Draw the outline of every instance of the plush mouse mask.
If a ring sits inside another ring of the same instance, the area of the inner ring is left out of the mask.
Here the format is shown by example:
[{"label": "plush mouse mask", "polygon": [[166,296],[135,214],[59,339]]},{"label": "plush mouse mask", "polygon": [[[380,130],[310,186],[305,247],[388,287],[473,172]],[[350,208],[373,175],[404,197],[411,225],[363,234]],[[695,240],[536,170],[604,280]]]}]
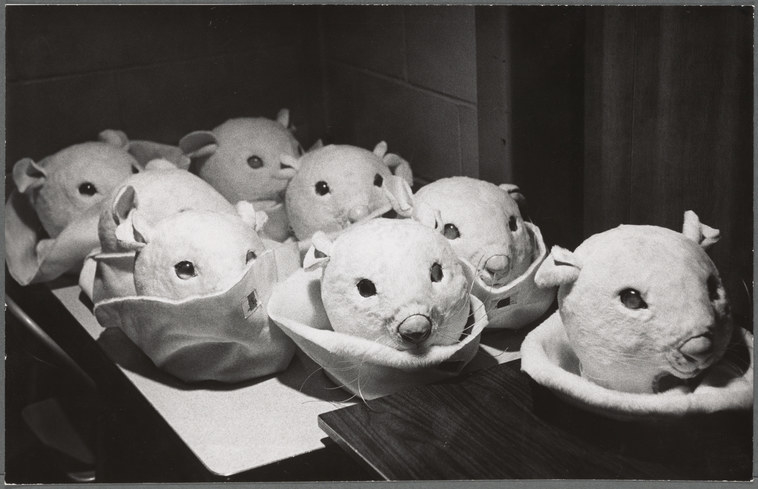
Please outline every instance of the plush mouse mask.
[{"label": "plush mouse mask", "polygon": [[280,200],[289,180],[294,174],[294,170],[282,164],[281,154],[296,157],[302,154],[302,149],[289,129],[289,110],[282,109],[275,120],[263,118],[237,118],[228,120],[211,131],[195,131],[182,138],[179,144],[184,153],[192,159],[191,170],[213,186],[231,202],[235,203],[239,201]]},{"label": "plush mouse mask", "polygon": [[143,166],[144,162],[141,158],[149,154],[171,153],[172,147],[146,141],[129,141],[123,131],[107,130],[100,133],[100,141],[74,145],[44,159],[38,163],[26,157],[14,165],[13,176],[16,189],[12,191],[5,208],[6,261],[10,274],[22,285],[51,280],[80,268],[87,254],[98,245],[97,226],[99,207],[111,190]]},{"label": "plush mouse mask", "polygon": [[522,219],[517,203],[525,200],[516,185],[504,184],[499,186],[488,182],[466,177],[452,177],[436,181],[420,189],[415,195],[411,195],[409,188],[388,193],[390,199],[398,198],[393,207],[411,209],[398,213],[403,216],[409,216],[442,234],[448,241],[473,279],[471,293],[484,303],[489,321],[487,327],[491,329],[506,328],[514,329],[522,327],[540,317],[554,302],[555,289],[541,289],[534,284],[534,274],[548,253],[538,226]]},{"label": "plush mouse mask", "polygon": [[664,391],[680,380],[692,379],[718,361],[724,353],[732,331],[732,324],[727,299],[716,267],[703,250],[719,239],[718,231],[700,223],[696,214],[688,210],[685,214],[683,234],[655,226],[624,225],[590,237],[572,253],[556,246],[538,271],[535,279],[538,285],[548,287],[559,286],[558,297],[560,317],[572,348],[579,360],[583,377],[606,388],[633,393],[648,393]]},{"label": "plush mouse mask", "polygon": [[117,228],[127,220],[130,213],[138,210],[142,221],[149,226],[155,226],[162,220],[175,214],[190,210],[202,210],[231,215],[236,215],[235,207],[207,183],[198,177],[163,160],[154,160],[148,164],[146,170],[130,177],[119,186],[104,203],[100,211],[98,227],[100,246],[85,262],[79,281],[83,291],[95,302],[111,297],[121,297],[135,294],[133,277],[134,265],[134,248],[124,248],[123,243],[119,243],[116,232]]},{"label": "plush mouse mask", "polygon": [[115,232],[121,247],[137,251],[134,266],[135,291],[140,295],[178,299],[215,293],[232,285],[247,265],[264,252],[265,247],[257,232],[265,222],[266,216],[262,213],[256,213],[250,203],[242,202],[237,205],[240,216],[200,210],[188,210],[174,214],[153,225],[143,219],[139,210],[133,211]]},{"label": "plush mouse mask", "polygon": [[534,260],[535,243],[521,216],[518,205],[524,198],[517,186],[510,184],[497,185],[481,180],[459,176],[438,180],[423,187],[414,195],[414,218],[430,226],[438,228],[449,241],[456,253],[475,267],[479,278],[488,286],[502,286],[524,273]]},{"label": "plush mouse mask", "polygon": [[298,159],[290,156],[282,157],[283,163],[297,170],[286,191],[285,197],[286,209],[290,224],[296,237],[301,240],[309,239],[316,231],[337,232],[356,222],[372,217],[377,213],[382,214],[390,209],[385,189],[390,177],[397,176],[412,184],[412,174],[409,163],[396,155],[387,153],[387,145],[382,141],[371,151],[348,145],[330,145],[308,152]]},{"label": "plush mouse mask", "polygon": [[412,220],[377,218],[351,226],[332,241],[323,233],[316,233],[304,261],[305,268],[297,271],[275,287],[268,306],[268,314],[304,352],[323,368],[325,374],[338,385],[357,396],[368,400],[411,387],[453,377],[459,374],[477,353],[481,334],[488,321],[482,302],[468,292],[466,272],[445,239],[436,232]]},{"label": "plush mouse mask", "polygon": [[256,232],[266,221],[247,201],[236,205],[240,216],[201,210],[189,210],[174,214],[153,225],[142,219],[139,210],[133,210],[115,231],[122,248],[135,250],[134,285],[137,295],[108,298],[95,302],[95,316],[104,327],[118,327],[161,368],[185,381],[213,380],[225,382],[235,382],[281,371],[287,366],[294,352],[294,344],[272,324],[265,312],[272,286],[299,267],[299,254],[295,242],[268,249]]},{"label": "plush mouse mask", "polygon": [[358,336],[406,351],[423,351],[434,345],[450,345],[459,342],[470,311],[468,284],[463,267],[445,239],[433,230],[410,220],[394,220],[379,218],[349,228],[332,243],[322,232],[313,236],[314,253],[307,257],[311,266],[324,266],[320,293],[333,330]]},{"label": "plush mouse mask", "polygon": [[137,161],[127,150],[128,142],[121,139],[119,132],[110,130],[101,132],[99,142],[89,142],[71,146],[43,159],[38,163],[29,158],[22,159],[13,166],[13,177],[18,191],[26,197],[36,212],[41,224],[51,238],[57,237],[63,229],[87,209],[100,202],[119,184],[133,173],[139,165]]},{"label": "plush mouse mask", "polygon": [[154,224],[166,217],[185,210],[206,210],[230,214],[235,214],[235,207],[212,187],[200,178],[184,170],[180,170],[166,160],[155,160],[147,164],[147,170],[131,176],[120,184],[101,208],[98,232],[103,252],[113,252],[122,250],[116,241],[115,229],[133,209],[138,209],[147,223]]}]

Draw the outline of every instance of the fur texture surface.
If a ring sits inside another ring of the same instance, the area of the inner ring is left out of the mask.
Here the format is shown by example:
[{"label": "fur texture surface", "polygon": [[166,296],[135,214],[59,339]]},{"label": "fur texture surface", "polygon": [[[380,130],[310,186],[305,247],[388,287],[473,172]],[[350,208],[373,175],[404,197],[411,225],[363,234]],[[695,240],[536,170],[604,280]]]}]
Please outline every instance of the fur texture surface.
[{"label": "fur texture surface", "polygon": [[727,298],[717,270],[703,248],[718,240],[718,231],[701,224],[695,214],[689,211],[685,215],[685,234],[655,226],[625,225],[591,236],[573,252],[555,247],[538,271],[535,280],[539,286],[559,286],[558,297],[560,316],[572,347],[580,363],[582,376],[603,387],[633,393],[650,393],[662,391],[670,378],[693,379],[722,358],[733,330]]},{"label": "fur texture surface", "polygon": [[621,420],[641,420],[651,422],[693,414],[730,410],[750,409],[753,404],[753,334],[742,329],[735,329],[728,355],[708,369],[691,390],[672,389],[660,394],[648,393],[632,393],[604,387],[581,376],[579,362],[558,311],[526,336],[521,348],[522,358],[522,369],[540,384],[550,389],[565,401],[597,414]]},{"label": "fur texture surface", "polygon": [[463,267],[447,241],[437,232],[412,220],[395,220],[379,218],[354,226],[344,232],[332,243],[322,234],[315,235],[313,240],[314,254],[325,255],[315,263],[324,267],[321,285],[322,300],[330,322],[335,331],[353,335],[402,350],[420,353],[435,345],[451,345],[459,342],[469,315],[469,294],[467,278]]},{"label": "fur texture surface", "polygon": [[491,329],[516,329],[521,328],[535,321],[547,311],[555,300],[556,287],[538,287],[534,280],[537,271],[547,256],[549,251],[546,247],[539,228],[526,221],[524,225],[531,235],[535,246],[534,258],[525,272],[501,286],[488,285],[470,262],[462,260],[463,264],[470,269],[469,273],[474,279],[471,293],[483,302],[487,311],[489,322],[487,327]]},{"label": "fur texture surface", "polygon": [[469,177],[457,176],[438,180],[419,189],[413,197],[415,218],[428,225],[435,227],[447,237],[458,256],[470,262],[477,269],[477,276],[486,286],[501,287],[523,274],[534,261],[537,246],[532,235],[526,227],[516,199],[524,200],[516,185],[498,185]]},{"label": "fur texture surface", "polygon": [[281,201],[289,180],[295,174],[293,169],[282,166],[281,155],[285,154],[296,158],[303,151],[289,128],[289,110],[282,109],[275,120],[259,117],[238,118],[230,119],[210,131],[196,131],[185,136],[180,142],[180,146],[186,155],[192,159],[191,170],[209,183],[231,202],[268,200]]},{"label": "fur texture surface", "polygon": [[282,162],[298,170],[286,190],[285,201],[288,219],[296,237],[300,240],[309,239],[316,231],[337,232],[382,210],[388,211],[391,207],[384,189],[386,183],[393,174],[401,177],[411,184],[412,176],[410,165],[397,155],[387,153],[387,145],[382,142],[375,147],[373,152],[358,147],[346,145],[330,145],[310,151],[299,158],[284,158]]},{"label": "fur texture surface", "polygon": [[102,251],[106,253],[121,251],[115,235],[116,228],[133,209],[139,209],[140,213],[149,224],[156,224],[164,218],[188,209],[213,211],[228,214],[235,214],[235,207],[212,187],[197,176],[177,168],[165,161],[156,160],[148,164],[146,171],[132,175],[113,192],[101,209],[98,230]]},{"label": "fur texture surface", "polygon": [[120,328],[158,367],[184,381],[191,382],[210,380],[224,382],[238,382],[276,373],[287,368],[295,351],[294,343],[269,319],[266,308],[273,286],[299,268],[299,255],[296,244],[289,243],[267,250],[256,259],[250,262],[221,290],[179,299],[138,296],[114,297],[95,303],[94,314],[102,326]]},{"label": "fur texture surface", "polygon": [[133,247],[137,251],[134,263],[134,282],[137,295],[177,299],[207,295],[226,289],[235,283],[248,265],[264,253],[266,247],[256,231],[256,216],[249,203],[243,202],[238,205],[244,217],[203,210],[189,210],[177,213],[163,219],[154,226],[143,220],[139,210],[132,212],[116,232],[124,247]]},{"label": "fur texture surface", "polygon": [[14,165],[13,173],[14,181],[19,192],[27,196],[31,205],[35,210],[41,224],[51,238],[57,237],[65,227],[89,208],[103,200],[114,188],[131,175],[138,166],[138,162],[127,150],[128,142],[109,138],[110,131],[104,131],[99,142],[89,142],[73,145],[43,159],[37,163],[29,158],[24,158]]},{"label": "fur texture surface", "polygon": [[349,392],[366,400],[377,398],[407,388],[454,377],[461,372],[477,353],[482,331],[487,323],[486,312],[476,297],[470,296],[470,309],[469,328],[459,343],[444,346],[439,345],[428,348],[424,353],[406,351],[358,336],[338,332],[333,330],[321,299],[321,270],[306,270],[300,269],[275,286],[268,305],[268,314],[294,342],[304,352],[323,368],[329,378]]}]

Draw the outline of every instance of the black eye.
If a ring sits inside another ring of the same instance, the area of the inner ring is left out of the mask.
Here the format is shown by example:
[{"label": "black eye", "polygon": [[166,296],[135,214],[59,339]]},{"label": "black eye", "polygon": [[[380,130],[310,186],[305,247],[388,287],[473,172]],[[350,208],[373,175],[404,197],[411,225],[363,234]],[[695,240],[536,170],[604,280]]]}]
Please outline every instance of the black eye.
[{"label": "black eye", "polygon": [[317,194],[322,196],[327,194],[331,191],[327,183],[323,181],[318,181],[315,185],[315,189]]},{"label": "black eye", "polygon": [[447,239],[452,240],[456,239],[460,237],[460,233],[458,229],[454,224],[449,223],[444,225],[443,234]]},{"label": "black eye", "polygon": [[637,309],[645,309],[648,307],[647,303],[643,300],[640,292],[635,289],[629,288],[621,291],[620,294],[620,299],[624,306],[630,309],[636,310]]},{"label": "black eye", "polygon": [[518,224],[517,220],[515,216],[511,216],[508,222],[508,225],[511,231],[514,232],[518,230]]},{"label": "black eye", "polygon": [[93,183],[88,182],[84,182],[79,186],[78,190],[80,194],[88,196],[91,196],[97,193],[97,190]]},{"label": "black eye", "polygon": [[383,183],[383,178],[381,175],[377,174],[376,174],[373,182],[374,186],[381,187]]},{"label": "black eye", "polygon": [[376,295],[376,290],[375,286],[373,282],[367,279],[361,279],[356,285],[360,295],[364,297],[368,297]]},{"label": "black eye", "polygon": [[716,301],[720,299],[720,291],[719,293],[720,285],[718,280],[715,276],[711,275],[707,281],[707,285],[709,297],[710,301]]},{"label": "black eye", "polygon": [[183,280],[186,280],[196,276],[196,271],[193,263],[189,261],[181,261],[174,266],[175,272],[178,277]]},{"label": "black eye", "polygon": [[430,275],[432,282],[440,282],[443,277],[443,273],[442,268],[440,264],[435,262],[431,267],[430,271]]},{"label": "black eye", "polygon": [[258,169],[263,167],[264,165],[263,160],[259,157],[255,155],[253,155],[247,159],[247,162],[250,167],[254,169]]},{"label": "black eye", "polygon": [[246,259],[246,263],[248,263],[251,261],[256,259],[257,257],[256,253],[253,251],[251,250],[247,252]]}]

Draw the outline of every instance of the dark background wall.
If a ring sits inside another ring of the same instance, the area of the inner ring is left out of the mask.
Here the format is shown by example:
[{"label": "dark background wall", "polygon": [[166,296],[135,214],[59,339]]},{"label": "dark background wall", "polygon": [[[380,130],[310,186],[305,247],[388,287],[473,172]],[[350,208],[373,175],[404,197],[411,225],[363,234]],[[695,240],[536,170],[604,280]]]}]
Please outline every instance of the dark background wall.
[{"label": "dark background wall", "polygon": [[330,7],[323,10],[324,59],[325,63],[329,128],[334,139],[340,141],[351,141],[363,147],[372,147],[382,139],[386,139],[390,150],[402,155],[412,163],[416,176],[426,181],[457,174],[478,176],[476,81],[476,53],[474,7],[416,7]]},{"label": "dark background wall", "polygon": [[7,74],[7,127],[6,170],[21,157],[41,158],[71,144],[94,139],[105,128],[123,129],[131,139],[148,139],[175,144],[184,134],[197,129],[209,129],[233,116],[275,116],[280,107],[288,107],[305,145],[323,133],[324,117],[318,35],[317,7],[159,6],[21,6],[6,8]]},{"label": "dark background wall", "polygon": [[753,199],[753,9],[736,7],[649,7],[632,9],[616,8],[587,8],[585,114],[584,230],[589,235],[620,223],[653,224],[681,230],[683,212],[691,208],[703,222],[721,230],[721,239],[709,252],[720,272],[740,324],[752,328]]}]

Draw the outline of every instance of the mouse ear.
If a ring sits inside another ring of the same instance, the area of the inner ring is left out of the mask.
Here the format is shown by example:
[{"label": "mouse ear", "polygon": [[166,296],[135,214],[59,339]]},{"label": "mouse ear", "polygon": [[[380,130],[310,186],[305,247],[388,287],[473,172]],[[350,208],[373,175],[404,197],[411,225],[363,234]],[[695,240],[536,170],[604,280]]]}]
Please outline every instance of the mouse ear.
[{"label": "mouse ear", "polygon": [[239,201],[235,206],[238,214],[244,222],[253,228],[256,232],[260,232],[263,228],[268,220],[269,217],[267,213],[263,211],[256,211],[253,204],[248,201]]},{"label": "mouse ear", "polygon": [[442,233],[443,229],[441,214],[439,210],[431,207],[427,204],[422,202],[422,203],[415,205],[413,209],[413,218],[422,224],[428,227],[436,230]]},{"label": "mouse ear", "polygon": [[289,109],[285,108],[283,108],[278,111],[276,118],[276,121],[286,128],[289,128],[290,120],[290,116]]},{"label": "mouse ear", "polygon": [[178,169],[178,166],[172,162],[164,158],[156,158],[147,162],[145,166],[145,170],[157,170]]},{"label": "mouse ear", "polygon": [[111,215],[113,220],[117,225],[125,222],[130,213],[138,207],[138,201],[136,191],[131,185],[127,185],[119,190],[118,191],[111,207]]},{"label": "mouse ear", "polygon": [[138,209],[133,211],[129,213],[125,220],[116,227],[115,235],[118,245],[123,249],[135,251],[141,250],[152,239],[153,229]]},{"label": "mouse ear", "polygon": [[307,150],[307,152],[316,151],[314,150],[320,149],[324,147],[324,145],[323,141],[319,138],[316,142],[314,142],[312,146]]},{"label": "mouse ear", "polygon": [[383,158],[385,155],[387,151],[388,147],[386,142],[385,141],[381,141],[373,148],[373,153],[381,158]]},{"label": "mouse ear", "polygon": [[333,243],[324,232],[318,231],[312,236],[311,240],[312,244],[306,253],[303,263],[303,268],[307,271],[312,271],[318,268],[323,268],[328,264],[333,248]]},{"label": "mouse ear", "polygon": [[525,203],[526,199],[518,186],[514,184],[505,183],[498,185],[502,189],[520,205]]},{"label": "mouse ear", "polygon": [[301,168],[300,159],[286,153],[282,153],[280,156],[280,169],[272,177],[283,180],[291,180]]},{"label": "mouse ear", "polygon": [[699,218],[696,213],[691,210],[689,210],[684,213],[683,234],[688,238],[699,244],[702,248],[707,249],[714,244],[720,239],[720,234],[719,230],[706,225],[700,222]]},{"label": "mouse ear", "polygon": [[537,271],[535,277],[535,282],[538,287],[543,288],[547,288],[570,283],[575,281],[578,277],[581,270],[581,263],[577,256],[573,253],[565,249],[558,246],[553,246],[550,255],[546,258]]},{"label": "mouse ear", "polygon": [[123,131],[107,129],[99,133],[98,138],[100,141],[109,144],[118,148],[127,148],[129,145],[129,141],[127,135]]},{"label": "mouse ear", "polygon": [[13,180],[19,192],[23,194],[32,189],[42,186],[47,178],[47,172],[30,158],[23,158],[14,164],[13,171]]},{"label": "mouse ear", "polygon": [[410,164],[404,159],[397,154],[387,153],[387,146],[386,142],[382,141],[372,150],[374,154],[382,158],[382,161],[386,164],[393,174],[404,179],[409,185],[413,186],[413,176]]},{"label": "mouse ear", "polygon": [[412,217],[413,211],[413,195],[409,184],[402,178],[394,175],[384,179],[382,186],[382,190],[392,206],[393,210],[400,216],[405,217]]},{"label": "mouse ear", "polygon": [[210,131],[193,131],[182,138],[179,142],[179,147],[184,154],[191,158],[198,158],[214,154],[218,147],[218,141],[215,135]]}]

